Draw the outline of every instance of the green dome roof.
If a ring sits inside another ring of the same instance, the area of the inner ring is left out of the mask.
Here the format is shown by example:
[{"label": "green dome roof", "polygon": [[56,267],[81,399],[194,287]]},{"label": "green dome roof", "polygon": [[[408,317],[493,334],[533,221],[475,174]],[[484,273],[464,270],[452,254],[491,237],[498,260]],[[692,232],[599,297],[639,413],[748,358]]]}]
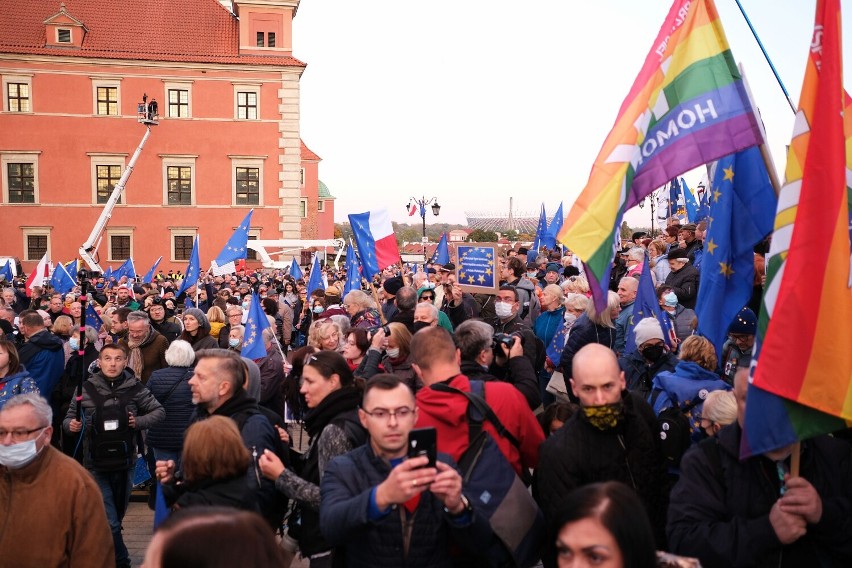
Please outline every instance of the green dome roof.
[{"label": "green dome roof", "polygon": [[336,199],[330,192],[328,188],[325,183],[318,179],[318,198],[327,199]]}]

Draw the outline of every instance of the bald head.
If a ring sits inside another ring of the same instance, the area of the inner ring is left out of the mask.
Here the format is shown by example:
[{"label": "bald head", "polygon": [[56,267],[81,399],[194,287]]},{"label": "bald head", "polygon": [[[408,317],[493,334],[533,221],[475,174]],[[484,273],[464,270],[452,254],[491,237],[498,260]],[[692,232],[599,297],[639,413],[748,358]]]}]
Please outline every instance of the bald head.
[{"label": "bald head", "polygon": [[619,302],[623,305],[631,303],[635,300],[637,294],[638,284],[638,280],[631,276],[621,278],[617,291]]},{"label": "bald head", "polygon": [[610,349],[599,344],[589,344],[578,351],[573,360],[571,384],[574,393],[579,399],[582,406],[598,406],[606,404],[613,404],[620,400],[622,391],[626,386],[624,375],[619,366],[614,352]]}]

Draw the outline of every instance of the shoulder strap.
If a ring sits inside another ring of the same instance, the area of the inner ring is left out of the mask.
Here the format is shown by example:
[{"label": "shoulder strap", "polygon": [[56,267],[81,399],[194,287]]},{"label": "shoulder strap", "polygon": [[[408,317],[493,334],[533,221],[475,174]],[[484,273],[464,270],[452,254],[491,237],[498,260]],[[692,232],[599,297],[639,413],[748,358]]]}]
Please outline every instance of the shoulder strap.
[{"label": "shoulder strap", "polygon": [[183,382],[186,377],[192,370],[190,367],[187,372],[177,381],[175,383],[172,387],[168,392],[165,397],[160,403],[160,404],[164,406],[178,386]]},{"label": "shoulder strap", "polygon": [[[484,397],[472,392],[469,393],[455,388],[445,383],[437,383],[429,387],[434,390],[451,393],[460,394],[466,397],[469,401],[468,414],[470,417],[470,408],[471,406],[483,417],[493,424],[499,435],[509,440],[516,448],[520,448],[520,443],[505,427],[491,408],[487,403]],[[478,381],[470,380],[471,388],[481,390],[484,396],[484,385],[483,381]]]}]

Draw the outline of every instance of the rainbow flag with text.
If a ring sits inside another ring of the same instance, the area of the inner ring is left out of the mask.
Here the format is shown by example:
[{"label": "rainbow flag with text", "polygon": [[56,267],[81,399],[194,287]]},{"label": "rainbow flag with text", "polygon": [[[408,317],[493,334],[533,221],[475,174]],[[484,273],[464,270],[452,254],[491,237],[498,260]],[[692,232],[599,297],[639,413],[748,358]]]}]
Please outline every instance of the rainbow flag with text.
[{"label": "rainbow flag with text", "polygon": [[624,211],[636,205],[652,192],[688,170],[763,141],[754,112],[730,50],[713,0],[675,0],[637,78],[622,105],[615,123],[594,163],[588,183],[573,205],[557,238],[584,261],[602,287],[607,287],[614,252],[613,235],[619,228]]},{"label": "rainbow flag with text", "polygon": [[843,90],[839,0],[818,0],[812,41],[785,172],[785,184],[779,195],[772,245],[767,260],[768,269],[751,382],[749,386],[741,453],[744,457],[783,447],[799,440],[840,429],[852,422],[852,293],[849,282],[850,267],[849,192],[847,185],[852,164],[852,131],[849,127],[850,100]]}]

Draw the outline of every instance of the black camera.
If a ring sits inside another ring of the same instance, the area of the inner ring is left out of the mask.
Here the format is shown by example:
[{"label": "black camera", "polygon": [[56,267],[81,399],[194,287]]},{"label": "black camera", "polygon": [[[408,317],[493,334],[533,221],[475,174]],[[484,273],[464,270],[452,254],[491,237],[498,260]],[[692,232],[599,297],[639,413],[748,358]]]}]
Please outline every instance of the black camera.
[{"label": "black camera", "polygon": [[384,326],[376,327],[368,329],[368,332],[371,338],[373,336],[378,332],[379,328],[383,330],[386,337],[389,337],[391,333],[390,329],[388,325],[382,325]]},{"label": "black camera", "polygon": [[492,347],[495,352],[502,355],[500,345],[505,345],[510,350],[514,342],[514,338],[519,337],[523,346],[524,340],[523,335],[519,334],[495,333],[492,338],[493,342]]}]

